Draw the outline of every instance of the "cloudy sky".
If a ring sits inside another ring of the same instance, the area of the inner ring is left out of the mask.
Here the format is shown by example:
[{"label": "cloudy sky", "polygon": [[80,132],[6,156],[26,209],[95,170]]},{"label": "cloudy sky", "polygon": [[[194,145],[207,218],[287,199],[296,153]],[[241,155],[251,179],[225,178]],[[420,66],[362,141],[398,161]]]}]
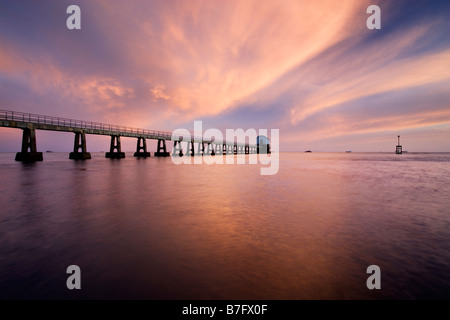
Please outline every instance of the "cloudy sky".
[{"label": "cloudy sky", "polygon": [[[242,0],[118,1],[48,0],[44,1],[0,0],[0,109],[28,112],[152,129],[173,130],[177,128],[193,129],[193,120],[203,120],[203,128],[280,129],[280,147],[282,151],[303,151],[308,148],[317,151],[394,151],[397,133],[402,136],[402,143],[407,151],[450,151],[450,1],[321,0],[315,1]],[[70,151],[74,134],[38,131],[38,150]],[[0,128],[0,151],[20,151],[21,130]],[[376,3],[381,9],[381,30],[370,30],[366,27],[367,7]],[[66,7],[76,3],[81,9],[81,30],[68,30]],[[93,151],[106,150],[109,144],[109,137],[88,136],[88,150]],[[133,150],[135,139],[124,139],[129,149]]]}]

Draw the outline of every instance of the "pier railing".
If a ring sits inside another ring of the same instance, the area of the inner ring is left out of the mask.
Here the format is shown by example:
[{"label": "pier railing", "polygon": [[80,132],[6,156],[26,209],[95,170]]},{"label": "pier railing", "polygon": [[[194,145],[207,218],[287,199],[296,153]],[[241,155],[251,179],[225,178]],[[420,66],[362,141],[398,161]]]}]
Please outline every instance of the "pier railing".
[{"label": "pier railing", "polygon": [[[27,113],[15,111],[0,109],[0,120],[21,122],[45,125],[49,125],[91,130],[98,130],[112,132],[119,134],[128,134],[135,135],[152,136],[158,139],[171,140],[172,136],[172,132],[166,131],[143,129],[125,126],[116,125],[97,122],[78,120],[74,119]],[[190,136],[176,135],[177,140],[187,141],[204,142],[210,143],[215,140],[206,140],[202,137],[192,135]],[[218,141],[215,143],[221,143],[229,145],[237,145],[241,146],[242,144],[224,140],[222,141]],[[255,146],[256,145],[246,143],[245,145]]]},{"label": "pier railing", "polygon": [[0,119],[10,121],[15,121],[28,122],[36,124],[40,124],[73,127],[84,129],[100,130],[135,134],[152,135],[169,139],[171,138],[172,133],[167,131],[150,130],[116,125],[87,121],[64,118],[28,113],[19,112],[0,109]]}]

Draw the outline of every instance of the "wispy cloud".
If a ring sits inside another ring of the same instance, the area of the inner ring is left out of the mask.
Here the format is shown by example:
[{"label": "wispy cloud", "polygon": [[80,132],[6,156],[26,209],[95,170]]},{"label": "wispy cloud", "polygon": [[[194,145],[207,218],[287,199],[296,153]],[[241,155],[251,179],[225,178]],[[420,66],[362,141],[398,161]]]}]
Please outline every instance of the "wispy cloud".
[{"label": "wispy cloud", "polygon": [[320,145],[321,139],[345,139],[352,135],[365,135],[389,131],[418,130],[449,123],[448,88],[450,81],[450,45],[444,41],[448,19],[443,12],[450,6],[440,1],[432,3],[379,1],[382,11],[382,30],[368,30],[365,26],[367,2],[351,0],[340,3],[332,0],[310,1],[134,1],[78,1],[82,11],[82,30],[70,31],[65,28],[65,9],[70,1],[5,1],[0,4],[0,105],[5,108],[43,113],[157,129],[173,129],[195,119],[207,119],[212,125],[229,127],[244,124],[248,127],[264,126],[282,128],[281,137],[287,149],[296,149],[295,138]]}]

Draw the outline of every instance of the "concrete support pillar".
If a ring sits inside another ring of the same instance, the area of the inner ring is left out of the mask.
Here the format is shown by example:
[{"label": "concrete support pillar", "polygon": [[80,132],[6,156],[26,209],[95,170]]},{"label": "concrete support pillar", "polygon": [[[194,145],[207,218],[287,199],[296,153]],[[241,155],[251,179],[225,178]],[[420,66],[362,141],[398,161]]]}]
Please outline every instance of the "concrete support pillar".
[{"label": "concrete support pillar", "polygon": [[107,152],[105,155],[106,158],[114,159],[118,159],[125,158],[125,153],[120,151],[122,150],[121,149],[120,136],[118,136],[112,135],[111,138],[110,148],[110,152]]},{"label": "concrete support pillar", "polygon": [[168,151],[167,153],[166,142],[164,139],[158,139],[157,151],[154,155],[158,157],[165,157],[170,156],[170,154]]},{"label": "concrete support pillar", "polygon": [[192,142],[188,143],[188,150],[187,155],[194,156],[195,154],[194,141],[190,141]]},{"label": "concrete support pillar", "polygon": [[78,160],[84,160],[91,159],[91,155],[88,151],[87,153],[86,137],[84,132],[80,132],[75,132],[74,147],[73,152],[70,153],[69,158],[69,159]]},{"label": "concrete support pillar", "polygon": [[134,153],[134,157],[144,157],[142,158],[151,157],[150,152],[147,152],[147,148],[146,139],[142,137],[138,137],[137,139],[137,143],[136,152]]},{"label": "concrete support pillar", "polygon": [[219,154],[219,155],[223,153],[223,148],[222,144],[217,144],[215,147],[215,154]]},{"label": "concrete support pillar", "polygon": [[23,130],[22,144],[21,151],[17,153],[15,159],[16,161],[29,162],[42,161],[43,159],[42,152],[37,152],[36,136],[34,126],[30,125],[29,127]]},{"label": "concrete support pillar", "polygon": [[183,152],[181,144],[181,141],[174,141],[174,145],[173,149],[172,156],[177,156],[181,157],[183,156]]},{"label": "concrete support pillar", "polygon": [[212,143],[208,143],[207,152],[206,150],[206,155],[210,155],[214,156],[215,154],[214,145]]},{"label": "concrete support pillar", "polygon": [[199,142],[198,145],[197,151],[196,155],[204,155],[205,151],[205,147],[204,142]]}]

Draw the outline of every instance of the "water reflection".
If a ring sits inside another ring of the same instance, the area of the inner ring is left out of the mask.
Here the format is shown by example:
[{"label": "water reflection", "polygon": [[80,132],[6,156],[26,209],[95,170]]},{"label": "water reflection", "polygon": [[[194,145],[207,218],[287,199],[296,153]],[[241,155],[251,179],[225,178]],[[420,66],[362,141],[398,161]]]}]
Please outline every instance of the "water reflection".
[{"label": "water reflection", "polygon": [[[24,166],[1,159],[2,192],[0,199],[7,209],[0,217],[0,242],[5,263],[0,267],[1,298],[86,298],[177,299],[351,299],[449,297],[449,288],[446,281],[449,277],[448,202],[449,157],[432,156],[428,162],[425,155],[410,155],[401,162],[389,155],[367,154],[302,154],[282,154],[279,174],[272,176],[260,176],[258,165],[174,165],[169,158],[159,158],[110,160],[96,155],[89,161],[67,161],[66,155],[52,154],[52,159],[30,166]],[[72,293],[65,288],[67,266],[72,264],[81,266],[83,291]],[[382,268],[382,291],[370,291],[365,287],[366,269],[372,263]]]}]

